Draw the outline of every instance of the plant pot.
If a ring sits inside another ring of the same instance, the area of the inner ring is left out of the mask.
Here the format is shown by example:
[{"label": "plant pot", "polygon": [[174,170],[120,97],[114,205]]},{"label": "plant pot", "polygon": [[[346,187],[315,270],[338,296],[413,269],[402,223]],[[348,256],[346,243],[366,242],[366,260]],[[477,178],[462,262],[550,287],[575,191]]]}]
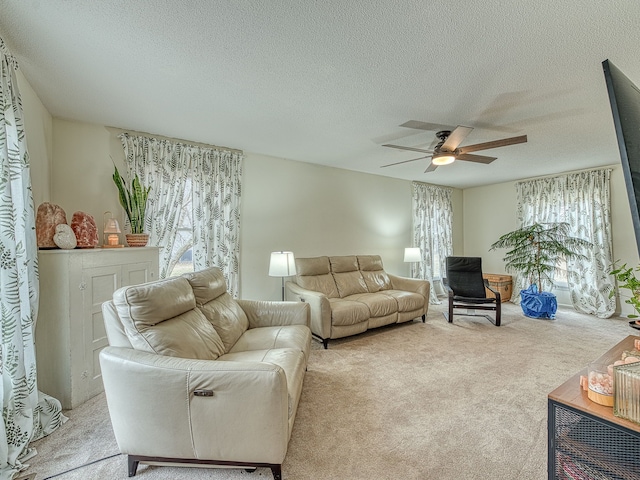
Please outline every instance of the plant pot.
[{"label": "plant pot", "polygon": [[534,318],[541,318],[554,319],[557,308],[557,300],[555,295],[549,292],[538,292],[536,284],[533,284],[529,288],[520,291],[521,300],[520,304],[524,314],[529,317]]},{"label": "plant pot", "polygon": [[149,234],[143,233],[136,233],[138,234],[128,233],[130,234],[125,234],[125,238],[127,243],[129,247],[143,247],[147,245],[149,237]]}]

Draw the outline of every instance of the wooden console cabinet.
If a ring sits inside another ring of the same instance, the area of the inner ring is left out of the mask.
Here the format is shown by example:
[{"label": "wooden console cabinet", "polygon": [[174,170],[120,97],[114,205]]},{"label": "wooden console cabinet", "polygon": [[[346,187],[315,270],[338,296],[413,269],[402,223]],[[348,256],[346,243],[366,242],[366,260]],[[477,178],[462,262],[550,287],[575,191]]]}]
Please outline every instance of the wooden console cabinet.
[{"label": "wooden console cabinet", "polygon": [[[586,367],[548,395],[548,479],[571,479],[578,478],[604,480],[640,480],[640,424],[614,416],[612,407],[603,406],[591,401],[579,383],[580,375],[587,375]],[[622,352],[626,350],[633,350],[634,340],[640,338],[636,336],[629,336],[593,363],[608,365],[621,358]]]},{"label": "wooden console cabinet", "polygon": [[98,356],[101,349],[108,345],[101,310],[101,304],[112,297],[113,292],[122,286],[142,283],[158,279],[159,249],[155,246],[142,248],[51,250],[40,250],[38,254],[40,283],[40,300],[35,334],[38,389],[60,400],[64,409],[72,409],[101,392],[103,388]]}]

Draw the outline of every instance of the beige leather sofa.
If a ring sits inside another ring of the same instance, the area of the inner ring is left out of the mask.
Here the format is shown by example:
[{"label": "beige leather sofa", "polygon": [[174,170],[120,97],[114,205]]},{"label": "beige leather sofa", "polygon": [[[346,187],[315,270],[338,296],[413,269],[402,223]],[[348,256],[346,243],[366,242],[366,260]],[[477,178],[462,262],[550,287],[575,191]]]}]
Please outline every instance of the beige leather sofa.
[{"label": "beige leather sofa", "polygon": [[357,334],[373,328],[396,323],[406,322],[421,317],[425,321],[428,305],[430,285],[428,281],[401,277],[386,273],[383,268],[381,257],[377,255],[355,255],[351,256],[325,256],[310,258],[296,258],[296,281],[286,283],[286,300],[306,302],[311,306],[311,328],[313,335],[322,341],[326,350],[329,339],[335,339]]},{"label": "beige leather sofa", "polygon": [[129,476],[134,476],[139,464],[220,465],[247,468],[270,467],[276,480],[281,478],[281,469],[297,410],[310,349],[309,305],[301,303],[234,300],[227,292],[223,275],[217,267],[203,271],[140,285],[121,288],[114,293],[113,300],[102,305],[109,346],[100,352],[100,361],[107,402],[116,439],[121,452],[128,455]]}]

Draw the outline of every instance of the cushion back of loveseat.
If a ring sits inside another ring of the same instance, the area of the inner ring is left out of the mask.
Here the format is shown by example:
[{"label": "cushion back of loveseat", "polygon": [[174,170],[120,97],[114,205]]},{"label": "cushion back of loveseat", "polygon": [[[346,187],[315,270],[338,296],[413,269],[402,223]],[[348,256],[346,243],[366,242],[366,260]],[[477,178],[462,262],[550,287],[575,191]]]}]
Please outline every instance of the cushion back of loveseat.
[{"label": "cushion back of loveseat", "polygon": [[[113,303],[125,335],[134,349],[162,355],[193,359],[214,360],[225,352],[223,343],[213,326],[196,306],[196,298],[189,282],[183,278],[171,278],[148,283],[120,288],[113,293]],[[105,321],[114,322],[112,315],[108,315]],[[106,306],[107,313],[110,307]]]},{"label": "cushion back of loveseat", "polygon": [[306,289],[320,292],[331,298],[341,298],[360,293],[372,293],[391,289],[391,282],[383,267],[380,255],[351,255],[349,256],[339,256],[304,258],[296,258],[296,283]]},{"label": "cushion back of loveseat", "polygon": [[337,289],[335,281],[331,272],[329,257],[325,256],[320,257],[300,258],[295,258],[296,270],[296,283],[303,288],[314,291],[321,292],[329,298],[337,298],[340,296]]},{"label": "cushion back of loveseat", "polygon": [[224,344],[225,352],[228,352],[248,328],[249,324],[246,314],[238,304],[227,291],[226,283],[223,273],[219,268],[213,267],[196,272],[183,274],[193,290],[197,306],[215,329]]},{"label": "cushion back of loveseat", "polygon": [[373,293],[385,290],[388,290],[392,288],[390,278],[384,270],[382,260],[379,255],[361,255],[357,256],[359,268],[367,287],[368,292]]},{"label": "cushion back of loveseat", "polygon": [[340,297],[343,298],[351,295],[363,293],[368,293],[367,286],[359,269],[357,256],[333,256],[329,258],[331,269],[338,291]]}]

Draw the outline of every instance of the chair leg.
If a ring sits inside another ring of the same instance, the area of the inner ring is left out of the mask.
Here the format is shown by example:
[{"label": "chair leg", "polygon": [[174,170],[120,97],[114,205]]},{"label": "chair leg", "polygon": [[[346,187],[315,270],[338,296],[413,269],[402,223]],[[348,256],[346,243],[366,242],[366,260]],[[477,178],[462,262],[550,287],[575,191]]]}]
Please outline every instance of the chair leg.
[{"label": "chair leg", "polygon": [[282,480],[281,467],[281,465],[274,465],[270,467],[273,475],[273,479],[276,480]]},{"label": "chair leg", "polygon": [[496,307],[496,320],[495,324],[496,326],[500,326],[501,324],[501,302],[497,302]]},{"label": "chair leg", "polygon": [[451,323],[452,323],[453,319],[453,302],[451,298],[449,299],[448,314],[448,322]]},{"label": "chair leg", "polygon": [[136,474],[139,463],[135,456],[128,455],[128,476],[131,477],[135,476]]}]

